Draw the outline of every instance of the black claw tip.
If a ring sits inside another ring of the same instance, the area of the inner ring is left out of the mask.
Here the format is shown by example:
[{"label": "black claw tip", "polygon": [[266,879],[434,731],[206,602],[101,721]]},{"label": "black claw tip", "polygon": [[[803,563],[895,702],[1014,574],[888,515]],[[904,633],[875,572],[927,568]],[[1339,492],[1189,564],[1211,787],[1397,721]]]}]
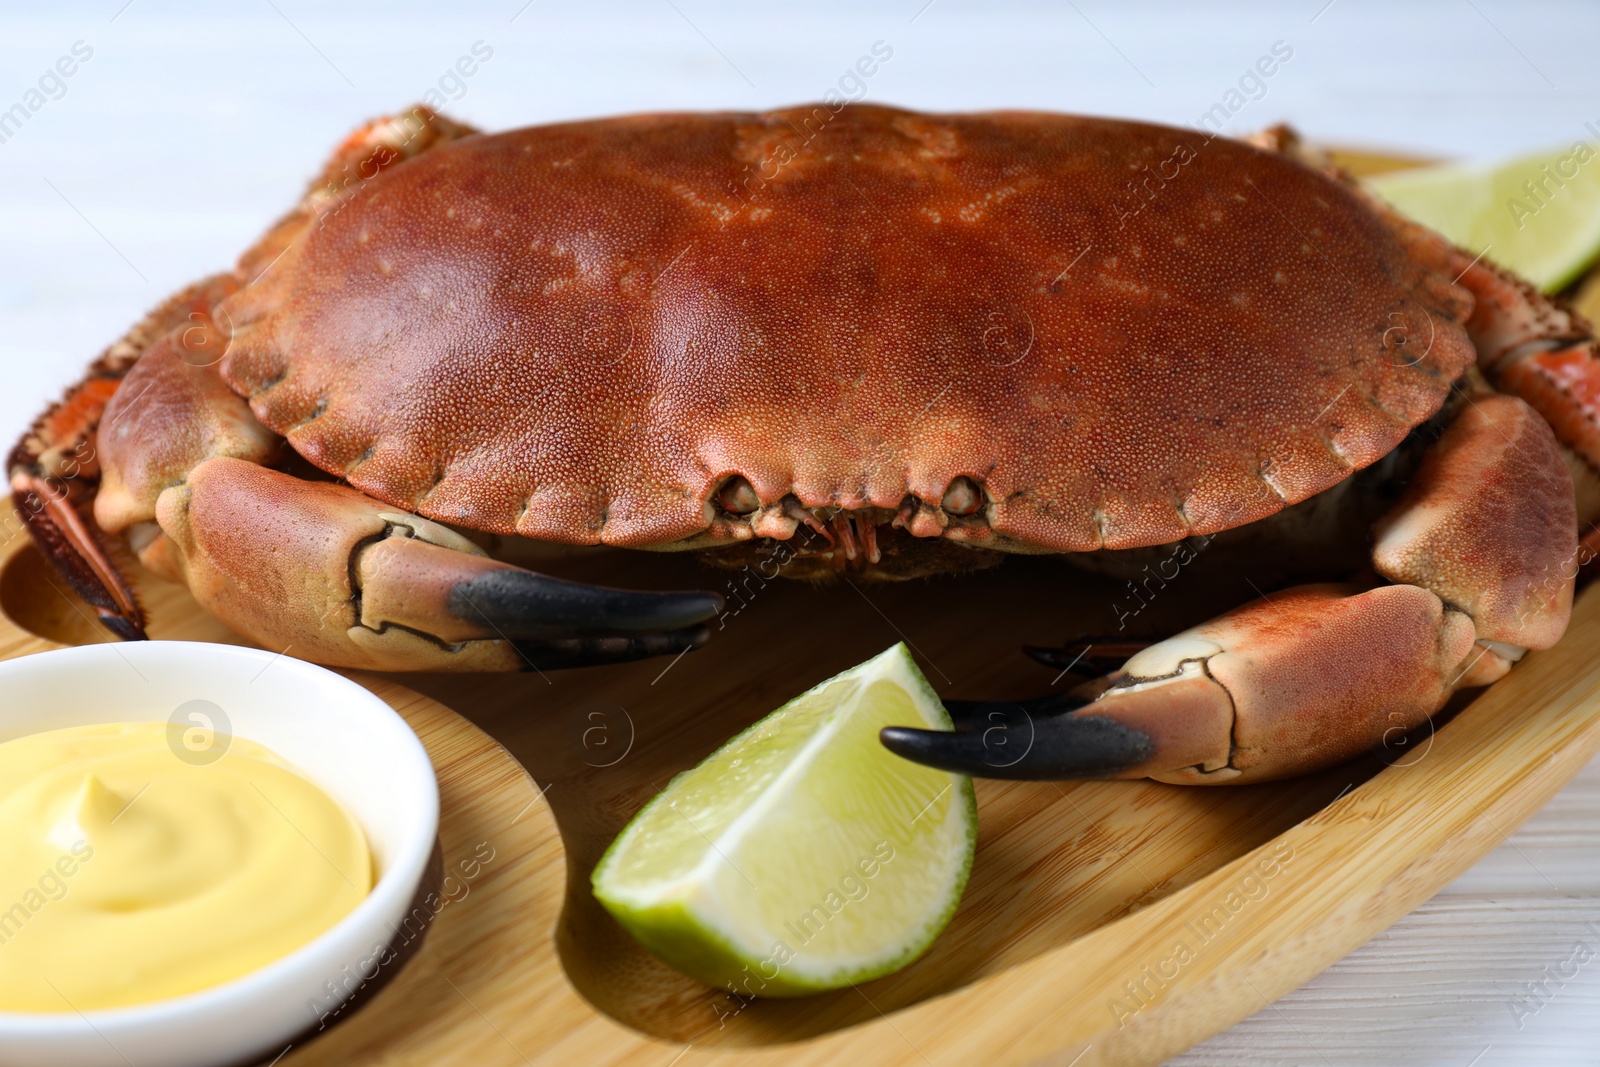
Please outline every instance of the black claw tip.
[{"label": "black claw tip", "polygon": [[659,656],[680,654],[703,646],[710,639],[710,629],[702,625],[674,631],[644,634],[572,637],[543,640],[515,640],[511,642],[523,658],[527,669],[540,671],[622,663]]},{"label": "black claw tip", "polygon": [[1088,703],[1087,699],[1068,693],[1056,693],[1040,697],[1005,701],[980,701],[946,700],[943,703],[957,730],[983,729],[1011,723],[1014,719],[1020,723],[1025,716],[1045,717],[1073,711]]},{"label": "black claw tip", "polygon": [[109,630],[120,639],[126,641],[144,641],[149,639],[145,629],[135,621],[127,618],[113,611],[103,610],[98,613],[99,621]]},{"label": "black claw tip", "polygon": [[528,638],[556,641],[576,635],[633,635],[686,629],[715,617],[723,608],[723,598],[711,592],[638,592],[584,584],[508,568],[484,574],[453,589],[449,610],[462,620],[488,625],[508,638]]},{"label": "black claw tip", "polygon": [[1005,721],[985,728],[949,732],[890,726],[879,732],[882,743],[897,755],[928,766],[978,777],[1013,779],[1087,779],[1108,777],[1148,761],[1155,748],[1150,736],[1101,715],[1065,714],[1042,716],[1020,713],[1015,704],[1000,706],[1014,709]]}]

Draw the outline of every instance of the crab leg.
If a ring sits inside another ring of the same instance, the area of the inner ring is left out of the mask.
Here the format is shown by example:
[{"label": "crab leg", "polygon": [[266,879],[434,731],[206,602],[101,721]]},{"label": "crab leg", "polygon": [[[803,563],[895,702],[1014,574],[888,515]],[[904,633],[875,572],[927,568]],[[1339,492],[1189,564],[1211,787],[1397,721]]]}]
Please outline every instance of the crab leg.
[{"label": "crab leg", "polygon": [[[1480,365],[1497,388],[1524,398],[1552,427],[1559,438],[1592,468],[1600,472],[1600,345],[1590,334],[1590,327],[1575,314],[1543,297],[1526,284],[1481,261],[1462,267],[1461,282],[1480,299],[1466,326],[1480,352]],[[1457,251],[1456,260],[1466,259]]]},{"label": "crab leg", "polygon": [[[104,624],[125,640],[144,638],[144,618],[133,590],[119,573],[108,546],[87,516],[100,482],[102,464],[96,442],[105,409],[129,370],[156,340],[187,323],[198,326],[215,302],[237,287],[231,276],[219,275],[195,284],[169,298],[100,356],[83,381],[36,421],[8,458],[8,477],[16,513],[53,566],[75,592],[96,610]],[[204,328],[180,334],[192,345],[191,359],[203,363]]]},{"label": "crab leg", "polygon": [[1302,586],[1263,598],[1133,655],[1097,698],[1078,708],[1021,710],[984,730],[943,733],[893,727],[882,731],[887,747],[919,762],[974,775],[1017,778],[1146,777],[1181,783],[1247,782],[1295,775],[1346,760],[1420,726],[1456,688],[1491,683],[1528,649],[1549,647],[1565,629],[1571,605],[1576,524],[1570,479],[1550,428],[1527,404],[1511,396],[1489,395],[1466,402],[1426,458],[1406,493],[1378,527],[1373,566],[1394,584],[1371,588]]},{"label": "crab leg", "polygon": [[1474,257],[1427,228],[1406,219],[1334,168],[1330,174],[1351,184],[1394,231],[1413,257],[1449,277],[1472,294],[1475,302],[1465,325],[1478,353],[1478,365],[1497,389],[1522,397],[1554,428],[1557,437],[1596,471],[1600,471],[1600,344],[1583,318],[1491,262],[1492,246]]}]

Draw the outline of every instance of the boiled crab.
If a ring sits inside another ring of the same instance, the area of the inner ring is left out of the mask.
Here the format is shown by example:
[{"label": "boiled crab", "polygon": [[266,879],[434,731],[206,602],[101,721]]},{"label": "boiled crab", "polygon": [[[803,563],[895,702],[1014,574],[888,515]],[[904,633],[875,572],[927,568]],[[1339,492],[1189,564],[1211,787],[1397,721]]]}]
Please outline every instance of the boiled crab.
[{"label": "boiled crab", "polygon": [[1148,776],[1179,782],[1238,782],[1291,774],[1347,758],[1429,718],[1455,689],[1486,684],[1563,633],[1571,603],[1579,525],[1573,478],[1600,460],[1600,367],[1587,325],[1503,272],[1395,216],[1277,132],[1246,143],[1149,125],[1033,113],[939,116],[862,105],[755,114],[641,116],[482,135],[423,110],[369,125],[344,143],[305,199],[229,272],[178,294],[108,352],[64,403],[43,418],[11,457],[11,482],[20,510],[49,558],[121,636],[142,637],[141,611],[116,562],[121,538],[151,570],[184,582],[210,612],[261,643],[329,664],[375,669],[502,670],[617,661],[693,647],[720,605],[712,593],[637,594],[564,583],[488,558],[478,534],[747,557],[806,538],[816,550],[786,556],[789,574],[848,567],[890,577],[981,565],[1015,552],[1113,560],[1229,530],[1335,530],[1360,500],[1379,512],[1344,541],[1369,557],[1352,584],[1290,587],[1143,650],[1093,689],[1033,706],[1035,735],[1022,759],[994,760],[981,732],[885,731],[885,743],[909,758],[983,775]]}]

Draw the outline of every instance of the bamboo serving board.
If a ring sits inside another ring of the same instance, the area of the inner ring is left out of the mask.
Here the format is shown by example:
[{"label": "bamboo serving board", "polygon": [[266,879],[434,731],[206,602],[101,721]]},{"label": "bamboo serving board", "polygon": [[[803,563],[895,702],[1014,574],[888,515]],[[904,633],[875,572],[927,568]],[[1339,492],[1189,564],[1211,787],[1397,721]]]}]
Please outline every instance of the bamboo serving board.
[{"label": "bamboo serving board", "polygon": [[[274,1061],[276,1065],[578,1064],[650,1067],[764,1065],[1156,1064],[1272,1003],[1406,914],[1506,838],[1600,750],[1600,589],[1579,596],[1567,636],[1551,651],[1529,655],[1505,680],[1461,706],[1438,732],[1395,739],[1380,757],[1288,782],[1204,790],[1140,782],[1044,783],[978,781],[980,840],[972,878],[955,919],[927,955],[898,974],[832,994],[792,1001],[741,1000],[676,974],[629,940],[588,894],[588,874],[611,839],[653,794],[740,729],[810,686],[904,639],[943,698],[1038,696],[1061,679],[1017,654],[1020,645],[1057,645],[1132,620],[1127,636],[1163,636],[1257,595],[1240,577],[1186,570],[1138,610],[1120,585],[1037,556],[972,576],[890,585],[815,587],[745,572],[711,571],[682,556],[558,549],[522,561],[559,576],[639,588],[711,587],[728,594],[731,610],[708,648],[677,660],[526,676],[351,675],[390,702],[418,730],[440,774],[444,905],[416,956],[362,1005]],[[107,638],[22,538],[0,546],[0,659]],[[155,638],[244,642],[199,609],[183,588],[135,572]],[[1360,175],[1408,165],[1387,155],[1339,153],[1340,163]]]}]

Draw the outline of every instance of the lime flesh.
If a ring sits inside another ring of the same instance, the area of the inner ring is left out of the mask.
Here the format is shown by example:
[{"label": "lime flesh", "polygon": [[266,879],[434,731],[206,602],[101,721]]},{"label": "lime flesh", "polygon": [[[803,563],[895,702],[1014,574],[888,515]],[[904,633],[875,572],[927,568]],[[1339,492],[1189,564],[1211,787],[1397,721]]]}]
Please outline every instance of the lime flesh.
[{"label": "lime flesh", "polygon": [[598,863],[591,880],[598,900],[636,939],[673,966],[710,985],[748,996],[793,996],[845,986],[898,970],[924,952],[953,915],[969,875],[976,839],[976,806],[970,779],[905,761],[882,748],[877,735],[883,726],[913,724],[949,729],[950,719],[903,644],[812,689],[742,732],[696,767],[678,776],[631,821]]},{"label": "lime flesh", "polygon": [[1525,278],[1545,292],[1558,292],[1584,271],[1600,253],[1600,152],[1592,142],[1578,141],[1567,147],[1494,165],[1443,165],[1388,173],[1367,180],[1370,187],[1402,213],[1434,229],[1474,255],[1481,255]]}]

